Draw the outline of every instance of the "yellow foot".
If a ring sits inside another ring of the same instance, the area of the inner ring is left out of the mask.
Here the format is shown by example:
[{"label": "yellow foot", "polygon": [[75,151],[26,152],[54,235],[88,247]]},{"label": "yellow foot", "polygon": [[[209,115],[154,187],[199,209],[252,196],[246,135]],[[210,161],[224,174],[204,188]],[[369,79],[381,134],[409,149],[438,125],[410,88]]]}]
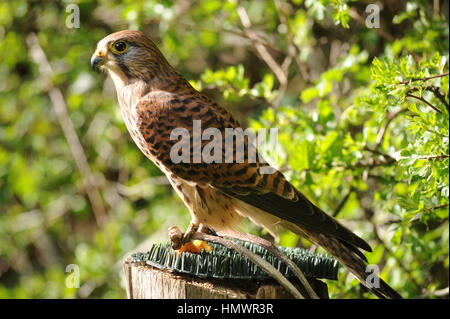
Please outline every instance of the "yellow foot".
[{"label": "yellow foot", "polygon": [[194,240],[186,243],[181,246],[178,251],[181,252],[201,253],[201,250],[205,250],[207,252],[211,252],[213,251],[213,247],[204,241],[198,240]]}]

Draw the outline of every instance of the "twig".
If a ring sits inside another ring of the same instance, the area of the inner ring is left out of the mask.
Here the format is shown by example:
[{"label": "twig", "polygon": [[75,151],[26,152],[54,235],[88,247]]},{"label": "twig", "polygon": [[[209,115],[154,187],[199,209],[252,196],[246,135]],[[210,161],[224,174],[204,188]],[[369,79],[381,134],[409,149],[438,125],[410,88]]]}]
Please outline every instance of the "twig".
[{"label": "twig", "polygon": [[379,180],[383,182],[390,183],[397,183],[395,184],[402,183],[410,183],[406,180],[396,180],[394,177],[390,176],[386,176],[375,174],[369,173],[367,177],[370,178]]},{"label": "twig", "polygon": [[348,192],[344,197],[339,203],[337,207],[335,209],[332,214],[333,217],[336,217],[345,205],[353,191],[354,191],[354,187],[352,186],[351,186]]},{"label": "twig", "polygon": [[433,211],[435,210],[449,207],[449,203],[445,204],[433,207],[427,208],[426,207],[425,211]]},{"label": "twig", "polygon": [[425,90],[431,91],[446,107],[447,111],[449,111],[449,105],[445,99],[445,96],[440,92],[439,88],[432,85],[430,85],[426,87]]},{"label": "twig", "polygon": [[[359,23],[365,27],[366,25],[365,18],[360,15],[354,8],[349,8],[348,12],[351,17]],[[396,39],[393,36],[386,32],[385,32],[383,28],[374,28],[370,30],[372,30],[374,31],[383,38],[390,42],[392,42]]]},{"label": "twig", "polygon": [[284,95],[287,88],[287,77],[283,70],[273,58],[267,50],[265,46],[261,43],[253,30],[251,30],[251,23],[247,13],[245,9],[241,5],[236,9],[242,24],[245,29],[244,31],[263,60],[270,68],[277,78],[280,84],[278,89],[278,93],[277,97],[274,102],[274,105],[277,107]]},{"label": "twig", "polygon": [[411,79],[406,81],[398,82],[398,84],[410,84],[412,82],[421,81],[425,81],[436,78],[447,76],[449,75],[449,72],[445,72],[445,73],[438,74],[431,76],[423,78],[411,78]]},{"label": "twig", "polygon": [[120,183],[116,183],[116,185],[117,193],[124,196],[134,196],[138,195],[143,194],[145,190],[148,190],[148,186],[151,185],[166,185],[170,184],[166,176],[155,176],[146,179],[132,186],[127,186]]},{"label": "twig", "polygon": [[[364,150],[383,157],[385,160],[386,158],[386,163],[394,163],[395,161],[395,159],[391,156],[389,154],[383,153],[375,149],[372,149],[366,146],[364,146],[363,149]],[[362,176],[364,181],[365,181],[369,178],[370,172],[370,166],[368,166],[364,171]],[[373,160],[373,163],[375,163],[375,160]]]},{"label": "twig", "polygon": [[[351,17],[360,24],[364,27],[366,27],[366,22],[365,18],[358,13],[354,8],[349,8],[348,12]],[[389,42],[393,42],[395,41],[395,37],[388,33],[383,30],[387,29],[382,27],[380,28],[374,28],[370,29],[372,30],[378,34],[379,36],[383,38]],[[409,51],[409,55],[410,53],[414,58],[417,61],[421,60],[421,57],[416,54],[416,53]]]},{"label": "twig", "polygon": [[395,159],[391,156],[390,155],[379,151],[375,149],[372,149],[366,146],[364,146],[363,149],[364,150],[381,156],[390,161],[395,161]]},{"label": "twig", "polygon": [[447,287],[442,289],[434,291],[428,291],[424,293],[418,297],[419,299],[428,298],[432,296],[441,298],[449,295],[449,287]]},{"label": "twig", "polygon": [[[235,30],[229,29],[219,26],[218,29],[219,31],[229,33],[249,40],[253,40],[252,39],[247,32],[240,30]],[[255,33],[253,33],[255,37],[256,37],[258,42],[265,46],[266,48],[271,50],[277,53],[277,54],[281,54],[285,55],[285,53],[271,44],[266,39],[262,38]]]},{"label": "twig", "polygon": [[57,88],[52,85],[51,80],[53,72],[45,53],[40,45],[36,34],[30,33],[26,39],[29,49],[30,56],[39,67],[41,80],[48,94],[62,130],[67,141],[73,157],[82,177],[85,191],[89,199],[96,222],[99,227],[103,225],[106,218],[105,211],[100,193],[98,189],[93,175],[89,165],[83,148],[68,113],[66,104],[62,92]]},{"label": "twig", "polygon": [[[292,283],[287,280],[283,275],[268,262],[259,256],[255,254],[246,248],[230,240],[228,240],[218,236],[209,235],[204,233],[198,232],[193,232],[191,238],[194,239],[206,241],[219,244],[231,249],[232,249],[241,254],[253,262],[258,266],[265,271],[276,280],[288,291],[297,299],[305,299],[305,298]],[[178,227],[174,226],[169,228],[169,236],[172,242],[178,244],[182,237],[182,232]]]},{"label": "twig", "polygon": [[[438,18],[440,14],[440,5],[439,0],[433,0],[433,8],[434,18]],[[448,290],[448,287],[447,288]]]},{"label": "twig", "polygon": [[441,160],[447,158],[449,158],[449,155],[445,154],[440,154],[442,155],[436,155],[424,156],[418,157],[418,159],[423,160],[431,160],[436,159]]},{"label": "twig", "polygon": [[382,127],[378,133],[376,140],[376,147],[374,148],[378,148],[382,143],[388,127],[395,118],[402,113],[406,112],[408,110],[406,109],[401,109],[400,111],[393,113],[389,113],[386,117],[387,120],[384,126]]},{"label": "twig", "polygon": [[[358,162],[353,165],[354,168],[367,168],[365,167],[371,168],[381,166],[388,166],[393,164],[394,162],[395,164],[395,159],[388,159],[384,161],[378,160],[374,160],[370,163],[366,163]],[[348,169],[352,167],[344,167]],[[336,167],[338,167],[337,165]]]},{"label": "twig", "polygon": [[[219,91],[224,88],[226,89],[237,90],[235,87],[230,84],[227,84],[220,86],[213,84],[208,84],[204,86],[203,89],[214,90],[219,90]],[[275,104],[263,96],[258,96],[250,95],[249,97],[255,100],[257,100],[267,104],[272,108],[276,108]]]},{"label": "twig", "polygon": [[[367,163],[359,161],[352,165],[348,166],[340,163],[336,164],[337,163],[331,163],[331,165],[327,165],[327,164],[320,166],[322,167],[314,168],[307,168],[302,170],[302,172],[319,172],[323,169],[325,169],[340,168],[345,170],[349,169],[360,168],[373,168],[381,166],[388,166],[393,164],[397,161],[396,160],[392,158],[393,159],[388,159],[384,161],[380,160],[377,159]],[[292,170],[292,168],[286,165],[286,166],[279,167],[281,171],[290,170]]]},{"label": "twig", "polygon": [[[226,28],[220,25],[217,26],[217,30],[213,30],[209,28],[207,28],[203,26],[195,25],[195,26],[187,23],[181,22],[177,22],[178,24],[187,29],[193,30],[197,30],[211,32],[217,32],[217,31],[225,33],[229,33],[246,39],[251,40],[249,35],[244,31],[240,30],[235,30]],[[267,39],[262,38],[255,33],[257,40],[267,48],[277,53],[278,54],[286,55],[286,53],[279,49],[274,46],[266,40]]]},{"label": "twig", "polygon": [[405,97],[409,97],[414,98],[421,101],[429,106],[434,110],[439,113],[443,113],[440,110],[423,98],[415,95],[410,94],[409,92]]},{"label": "twig", "polygon": [[288,41],[289,46],[288,47],[288,55],[293,57],[299,69],[302,76],[305,81],[309,81],[310,77],[306,68],[305,64],[301,62],[298,49],[294,42],[293,36],[290,29],[289,22],[286,16],[282,11],[281,4],[279,0],[274,0],[275,7],[280,20],[281,24],[285,26],[286,30],[286,37]]},{"label": "twig", "polygon": [[[403,271],[408,274],[411,274],[411,270],[405,265],[402,259],[397,256],[389,247],[384,241],[379,234],[378,226],[375,224],[372,218],[375,214],[372,210],[371,208],[362,206],[362,210],[363,209],[365,214],[368,218],[367,219],[373,227],[374,231],[375,240],[379,243],[382,244],[386,252],[395,259],[399,267]],[[415,279],[411,276],[410,280],[418,289],[420,286]],[[362,193],[357,192],[358,199],[362,204],[362,197],[363,193],[361,192]]]}]

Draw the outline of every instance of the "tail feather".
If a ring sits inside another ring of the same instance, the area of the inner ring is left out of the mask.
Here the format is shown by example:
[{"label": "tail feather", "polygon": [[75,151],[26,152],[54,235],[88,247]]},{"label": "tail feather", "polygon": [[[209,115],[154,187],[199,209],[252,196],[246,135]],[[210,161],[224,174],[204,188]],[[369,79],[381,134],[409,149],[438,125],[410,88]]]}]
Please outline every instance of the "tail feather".
[{"label": "tail feather", "polygon": [[[365,261],[357,254],[344,243],[337,239],[333,238],[322,238],[317,242],[320,245],[333,255],[350,271],[354,274],[363,285],[380,298],[387,299],[398,299],[402,298],[398,293],[385,282],[375,274],[367,270]],[[368,276],[375,276],[372,280],[368,280]],[[316,237],[325,237],[320,235]]]},{"label": "tail feather", "polygon": [[372,251],[370,245],[312,203],[296,189],[297,199],[293,200],[281,197],[275,193],[271,192],[263,194],[249,190],[246,194],[233,192],[232,189],[223,187],[218,189],[237,200],[236,207],[240,207],[239,214],[248,217],[257,224],[262,225],[272,233],[279,224],[299,235],[307,238],[321,246],[329,252],[358,278],[360,282],[380,298],[400,298],[402,297],[377,276],[374,282],[376,287],[372,287],[371,282],[366,282],[368,275],[372,280],[375,275],[370,273],[366,273],[366,264],[367,260],[361,250]]},{"label": "tail feather", "polygon": [[402,299],[402,296],[380,278],[379,281],[379,287],[377,288],[370,288],[371,291],[380,298],[385,299]]},{"label": "tail feather", "polygon": [[[302,234],[325,249],[331,254],[343,265],[356,276],[359,281],[370,291],[380,298],[385,299],[402,299],[401,295],[399,294],[385,282],[375,274],[369,271],[366,271],[366,264],[367,260],[363,254],[355,247],[350,244],[339,239],[309,231],[302,229],[296,225],[291,223],[283,223],[285,227],[298,234]],[[368,280],[370,275],[372,280]]]}]

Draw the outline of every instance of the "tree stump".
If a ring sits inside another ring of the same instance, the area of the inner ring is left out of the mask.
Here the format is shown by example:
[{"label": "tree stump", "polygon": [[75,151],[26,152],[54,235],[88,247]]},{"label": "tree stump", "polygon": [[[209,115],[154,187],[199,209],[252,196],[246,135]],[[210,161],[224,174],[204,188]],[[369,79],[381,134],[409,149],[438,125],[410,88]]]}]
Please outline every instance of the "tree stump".
[{"label": "tree stump", "polygon": [[[192,275],[177,273],[173,271],[159,269],[146,264],[133,262],[128,258],[124,263],[124,270],[126,282],[127,297],[130,299],[284,299],[292,297],[283,287],[273,280],[260,280],[262,281],[243,279],[204,279]],[[328,299],[328,287],[324,282],[311,278],[307,279],[320,298]],[[301,291],[301,287],[295,286]]]}]

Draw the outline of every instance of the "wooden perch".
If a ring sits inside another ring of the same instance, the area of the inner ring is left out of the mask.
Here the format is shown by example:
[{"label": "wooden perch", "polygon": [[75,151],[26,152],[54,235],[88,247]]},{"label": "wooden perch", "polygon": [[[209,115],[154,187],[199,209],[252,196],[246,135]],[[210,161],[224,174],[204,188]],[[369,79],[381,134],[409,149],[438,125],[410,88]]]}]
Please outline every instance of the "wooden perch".
[{"label": "wooden perch", "polygon": [[[304,299],[304,296],[308,296],[313,295],[313,298],[318,299],[318,298],[310,286],[306,288],[307,294],[303,294],[289,281],[270,264],[262,258],[236,243],[217,236],[213,236],[195,231],[191,236],[192,239],[197,239],[211,242],[215,242],[234,250],[245,256],[257,265],[263,269],[275,279],[292,294],[295,298]],[[174,246],[179,246],[183,235],[181,231],[177,226],[169,227],[169,236]],[[304,277],[302,283],[309,286]]]},{"label": "wooden perch", "polygon": [[[258,281],[245,279],[204,279],[190,275],[177,273],[166,270],[161,270],[151,266],[132,262],[129,258],[124,263],[124,269],[126,284],[127,295],[129,299],[277,299],[294,298],[282,286],[273,280]],[[310,284],[320,298],[328,299],[328,289],[326,284],[319,280],[315,279],[308,279]],[[300,287],[296,286],[300,291]]]},{"label": "wooden perch", "polygon": [[[146,252],[136,252],[124,262],[124,268],[128,298],[133,299],[149,298],[153,299],[180,298],[256,299],[261,298],[269,299],[292,298],[321,298],[328,299],[328,289],[326,284],[317,278],[337,279],[338,263],[332,258],[321,255],[317,255],[299,248],[282,248],[284,253],[275,246],[250,237],[238,240],[232,240],[197,232],[192,232],[191,237],[209,243],[208,249],[194,253],[179,251],[183,234],[178,227],[174,226],[169,229],[170,242],[155,244]],[[306,278],[301,268],[305,270]]]}]

